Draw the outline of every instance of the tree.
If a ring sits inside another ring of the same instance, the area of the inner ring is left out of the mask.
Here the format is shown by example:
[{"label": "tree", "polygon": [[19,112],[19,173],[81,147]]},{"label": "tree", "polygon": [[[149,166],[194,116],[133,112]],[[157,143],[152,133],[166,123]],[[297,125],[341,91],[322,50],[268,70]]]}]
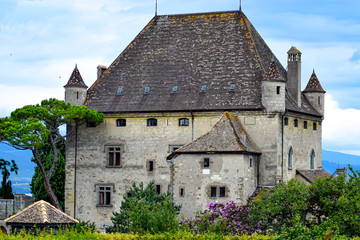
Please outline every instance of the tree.
[{"label": "tree", "polygon": [[177,229],[178,225],[178,221],[176,217],[179,213],[181,206],[175,205],[173,201],[170,200],[170,193],[162,194],[157,194],[153,180],[145,188],[142,182],[138,186],[134,182],[129,193],[123,196],[124,200],[121,203],[120,212],[113,212],[114,217],[111,218],[114,226],[107,229],[108,232],[121,232],[125,233],[134,231],[138,231],[152,233],[168,232]]},{"label": "tree", "polygon": [[[10,117],[0,118],[0,139],[4,142],[20,150],[24,150],[28,149],[32,151],[34,160],[40,170],[46,191],[53,205],[61,210],[61,206],[53,190],[50,181],[58,163],[59,157],[58,153],[59,143],[75,130],[80,125],[89,121],[98,124],[103,121],[103,114],[96,111],[88,109],[84,106],[76,106],[54,99],[43,100],[40,105],[27,105],[12,112]],[[39,156],[39,149],[46,144],[49,138],[51,146],[54,155],[52,165],[47,173]],[[71,123],[75,123],[75,128],[65,134],[61,134],[60,127]]]},{"label": "tree", "polygon": [[[64,207],[65,187],[65,141],[61,140],[58,145],[58,163],[50,180],[50,183],[55,195],[58,199],[62,208]],[[30,190],[36,201],[43,200],[50,202],[51,201],[46,191],[40,168],[36,165],[35,171],[30,184]],[[46,174],[50,170],[54,157],[53,151],[51,146],[50,139],[39,149],[39,157],[44,167]],[[34,158],[30,159],[36,163]]]},{"label": "tree", "polygon": [[[14,172],[17,174],[18,167],[17,166],[14,160],[11,160],[11,162],[8,161],[3,159],[0,159],[0,171],[2,175],[2,180],[0,190],[0,198],[7,199],[13,199],[14,197],[12,191],[11,180],[8,180],[9,176],[10,176],[10,172]],[[10,171],[7,169],[10,168]]]}]

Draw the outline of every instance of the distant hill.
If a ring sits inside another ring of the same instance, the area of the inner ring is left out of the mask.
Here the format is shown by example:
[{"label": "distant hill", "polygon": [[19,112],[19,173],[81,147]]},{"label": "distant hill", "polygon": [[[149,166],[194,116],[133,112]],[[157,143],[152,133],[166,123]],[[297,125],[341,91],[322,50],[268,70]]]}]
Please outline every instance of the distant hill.
[{"label": "distant hill", "polygon": [[344,168],[344,167],[348,168],[348,164],[350,164],[353,169],[356,170],[360,171],[360,156],[346,154],[338,152],[324,150],[323,149],[322,154],[323,166],[322,164],[323,169],[331,174],[333,174],[337,168]]}]

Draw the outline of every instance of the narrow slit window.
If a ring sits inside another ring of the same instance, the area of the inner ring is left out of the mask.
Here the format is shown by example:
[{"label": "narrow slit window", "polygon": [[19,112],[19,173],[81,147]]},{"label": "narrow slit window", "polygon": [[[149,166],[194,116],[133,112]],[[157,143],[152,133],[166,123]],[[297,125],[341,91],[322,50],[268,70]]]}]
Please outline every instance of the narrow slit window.
[{"label": "narrow slit window", "polygon": [[288,118],[286,116],[284,119],[284,125],[287,126],[288,124]]},{"label": "narrow slit window", "polygon": [[204,158],[204,168],[209,168],[210,166],[210,159],[208,158]]},{"label": "narrow slit window", "polygon": [[317,130],[317,123],[315,121],[313,124],[313,130]]},{"label": "narrow slit window", "polygon": [[298,120],[296,119],[294,119],[294,127],[298,127]]},{"label": "narrow slit window", "polygon": [[278,86],[276,88],[276,93],[279,94],[280,94],[280,90],[281,88],[282,87]]},{"label": "narrow slit window", "polygon": [[177,93],[178,91],[178,86],[174,86],[172,90],[172,93]]},{"label": "narrow slit window", "polygon": [[161,194],[161,185],[157,184],[156,187],[156,192],[157,194]]},{"label": "narrow slit window", "polygon": [[253,164],[253,160],[250,156],[249,163],[249,168],[252,168]]},{"label": "narrow slit window", "polygon": [[154,172],[154,161],[149,161],[148,164],[148,171],[152,172],[153,170]]},{"label": "narrow slit window", "polygon": [[308,125],[307,121],[304,121],[304,127],[303,125],[304,129],[307,129]]},{"label": "narrow slit window", "polygon": [[180,197],[184,197],[185,196],[185,192],[184,188],[180,188]]},{"label": "narrow slit window", "polygon": [[292,170],[293,166],[293,151],[292,147],[289,148],[288,157],[288,169],[291,170]]},{"label": "narrow slit window", "polygon": [[219,197],[225,197],[226,195],[226,187],[220,187]]}]

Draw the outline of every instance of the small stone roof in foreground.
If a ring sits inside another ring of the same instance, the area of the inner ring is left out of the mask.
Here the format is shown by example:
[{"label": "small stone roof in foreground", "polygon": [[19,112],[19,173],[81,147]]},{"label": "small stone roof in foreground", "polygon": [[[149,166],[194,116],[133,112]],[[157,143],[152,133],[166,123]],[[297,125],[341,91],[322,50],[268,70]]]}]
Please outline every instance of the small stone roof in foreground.
[{"label": "small stone roof in foreground", "polygon": [[74,224],[78,223],[78,221],[64,213],[47,202],[42,200],[41,200],[29,206],[18,213],[4,220],[8,224],[20,223],[27,224]]},{"label": "small stone roof in foreground", "polygon": [[245,153],[262,154],[255,145],[248,134],[245,130],[240,121],[234,113],[225,112],[222,117],[209,132],[190,143],[178,149],[167,157],[170,159],[180,154],[199,153]]},{"label": "small stone roof in foreground", "polygon": [[327,172],[326,171],[322,169],[310,170],[298,170],[297,168],[296,173],[296,174],[301,176],[303,178],[310,183],[314,183],[315,180],[322,177],[332,177],[332,175]]},{"label": "small stone roof in foreground", "polygon": [[64,87],[80,87],[87,88],[87,86],[86,86],[76,65],[67,83]]},{"label": "small stone roof in foreground", "polygon": [[320,83],[314,71],[311,76],[307,85],[303,92],[316,92],[325,93],[325,92]]}]

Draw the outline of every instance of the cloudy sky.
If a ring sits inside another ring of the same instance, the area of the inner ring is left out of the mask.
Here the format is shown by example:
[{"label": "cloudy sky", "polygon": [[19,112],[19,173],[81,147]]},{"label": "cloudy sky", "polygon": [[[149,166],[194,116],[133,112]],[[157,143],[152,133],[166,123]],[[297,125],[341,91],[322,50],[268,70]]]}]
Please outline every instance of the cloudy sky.
[{"label": "cloudy sky", "polygon": [[[63,87],[69,78],[76,63],[88,87],[96,80],[96,66],[101,64],[108,66],[151,19],[154,15],[155,0],[0,0],[0,117],[6,116],[17,107],[37,103],[44,99],[52,97],[63,99],[64,91]],[[279,59],[286,67],[286,52],[293,44],[303,53],[302,62],[302,88],[304,88],[314,68],[323,87],[326,91],[326,114],[323,126],[323,149],[332,150],[360,155],[360,0],[242,0],[242,9]],[[182,13],[235,10],[239,8],[239,0],[158,0],[158,15]]]}]

